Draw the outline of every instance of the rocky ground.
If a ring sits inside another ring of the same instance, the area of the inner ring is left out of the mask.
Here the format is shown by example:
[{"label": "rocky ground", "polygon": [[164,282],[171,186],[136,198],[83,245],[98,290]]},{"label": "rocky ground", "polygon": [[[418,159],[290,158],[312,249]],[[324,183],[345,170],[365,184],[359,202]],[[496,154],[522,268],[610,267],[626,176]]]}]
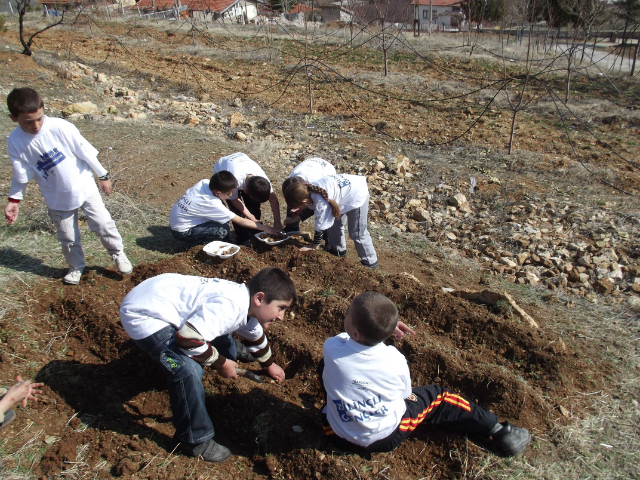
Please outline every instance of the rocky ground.
[{"label": "rocky ground", "polygon": [[[242,149],[258,160],[275,184],[279,184],[297,162],[312,154],[333,161],[338,171],[367,175],[371,191],[370,224],[382,268],[374,273],[359,267],[354,258],[336,259],[323,252],[301,255],[295,247],[302,239],[271,249],[258,244],[219,264],[195,249],[155,262],[139,238],[127,240],[138,257],[133,275],[125,278],[100,265],[90,267],[80,287],[60,288],[58,280],[45,278],[36,287],[12,298],[23,311],[7,310],[1,320],[3,376],[31,366],[36,377],[46,383],[43,402],[21,414],[3,448],[5,465],[24,477],[59,478],[341,478],[481,478],[493,455],[465,439],[425,428],[393,453],[363,457],[336,451],[321,434],[318,391],[313,372],[325,338],[339,333],[348,301],[363,290],[375,289],[391,297],[417,335],[395,345],[407,356],[414,384],[437,383],[460,392],[534,433],[534,443],[522,460],[529,465],[564,456],[557,430],[594,413],[589,395],[609,388],[629,351],[603,335],[635,335],[640,304],[640,218],[637,198],[603,186],[568,155],[559,133],[533,114],[525,119],[519,149],[511,157],[504,153],[504,131],[492,124],[501,113],[480,124],[471,137],[446,146],[428,142],[471,122],[466,103],[445,122],[450,110],[435,110],[418,122],[409,118],[414,106],[392,116],[402,106],[354,100],[359,113],[386,124],[374,130],[336,109],[337,99],[329,96],[318,102],[321,115],[304,115],[304,97],[289,96],[274,108],[277,91],[261,97],[240,94],[219,85],[256,85],[273,73],[270,65],[194,56],[220,78],[217,86],[202,90],[183,85],[157,64],[154,68],[134,60],[159,39],[144,31],[146,46],[128,45],[131,56],[102,63],[106,42],[80,28],[46,33],[33,60],[15,53],[15,38],[7,33],[1,39],[8,47],[0,55],[2,97],[14,86],[29,84],[44,93],[48,115],[60,115],[76,123],[116,174],[116,188],[131,202],[165,213],[187,188],[208,175],[218,157]],[[145,278],[169,271],[244,281],[261,268],[273,265],[289,271],[301,296],[283,323],[268,332],[288,379],[282,384],[225,380],[208,371],[204,379],[218,440],[232,449],[233,459],[222,465],[209,465],[173,454],[171,415],[163,380],[154,365],[128,340],[118,321],[118,305],[126,293]],[[637,150],[627,132],[635,125],[635,112],[613,111],[591,113],[603,135],[637,159]],[[638,193],[638,169],[608,156],[589,143],[590,167],[620,187]],[[624,312],[624,320],[589,319],[589,305]],[[24,218],[41,203],[33,189],[21,212]],[[516,297],[467,294],[485,290],[511,292]],[[161,62],[170,53],[159,50],[145,62]],[[179,251],[165,235],[162,253]],[[601,325],[604,331],[590,331],[592,320]],[[6,196],[9,168],[0,188]],[[454,58],[446,62],[464,67],[470,65]],[[436,81],[425,72],[424,82]]]}]

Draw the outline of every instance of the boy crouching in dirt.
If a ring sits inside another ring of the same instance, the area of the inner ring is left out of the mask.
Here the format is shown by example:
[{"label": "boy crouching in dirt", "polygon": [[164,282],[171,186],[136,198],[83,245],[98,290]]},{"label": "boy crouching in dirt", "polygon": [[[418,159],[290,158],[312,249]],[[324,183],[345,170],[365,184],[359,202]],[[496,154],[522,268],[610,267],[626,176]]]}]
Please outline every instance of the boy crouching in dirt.
[{"label": "boy crouching in dirt", "polygon": [[36,181],[48,207],[49,215],[56,228],[63,255],[70,268],[62,281],[67,284],[79,284],[85,265],[78,223],[78,208],[86,214],[88,227],[98,236],[115,263],[119,274],[130,274],[133,267],[124,252],[122,239],[115,224],[105,206],[94,180],[94,172],[98,177],[100,188],[107,196],[112,190],[111,176],[98,160],[98,151],[84,138],[73,124],[58,118],[51,118],[44,115],[44,102],[36,90],[26,87],[13,89],[6,98],[11,120],[19,124],[8,137],[8,152],[13,168],[13,175],[5,212],[6,224],[13,225],[19,213],[19,203],[23,199],[27,184],[32,178]]},{"label": "boy crouching in dirt", "polygon": [[397,340],[414,331],[398,320],[398,310],[390,299],[376,292],[364,292],[356,297],[348,308],[344,326],[346,332],[326,340],[318,372],[325,400],[323,423],[326,435],[339,437],[345,447],[365,452],[387,452],[393,450],[423,422],[488,441],[507,456],[517,455],[523,451],[531,438],[526,429],[513,426],[508,422],[498,423],[498,417],[491,412],[442,387],[434,385],[412,388],[408,365],[405,358],[395,347],[381,343],[393,333]]},{"label": "boy crouching in dirt", "polygon": [[182,242],[187,248],[215,241],[229,241],[229,221],[246,228],[264,231],[276,235],[280,232],[280,228],[270,227],[237,215],[226,207],[223,201],[229,199],[238,185],[238,181],[231,172],[223,170],[214,174],[210,180],[203,179],[190,188],[173,206],[169,218],[170,227],[174,238]]},{"label": "boy crouching in dirt", "polygon": [[[271,377],[281,382],[285,377],[284,371],[274,363],[270,347],[263,330],[276,320],[282,320],[285,312],[296,297],[295,288],[287,273],[277,268],[265,268],[252,277],[247,284],[239,284],[226,280],[174,274],[163,274],[149,279],[134,288],[123,300],[120,311],[122,324],[129,336],[162,367],[165,372],[176,431],[174,437],[183,453],[211,462],[222,462],[230,456],[230,450],[214,441],[214,428],[205,406],[205,391],[202,383],[203,367],[211,366],[223,377],[236,378],[237,359],[245,362],[258,361]],[[242,342],[236,342],[231,335],[232,331],[242,338]]]}]

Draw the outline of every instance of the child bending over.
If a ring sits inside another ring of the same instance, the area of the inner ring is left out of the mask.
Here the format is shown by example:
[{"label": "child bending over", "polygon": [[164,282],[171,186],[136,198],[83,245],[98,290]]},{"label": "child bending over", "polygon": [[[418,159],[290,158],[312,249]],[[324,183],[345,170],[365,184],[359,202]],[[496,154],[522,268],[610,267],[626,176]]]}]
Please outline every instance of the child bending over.
[{"label": "child bending over", "polygon": [[[205,391],[202,383],[203,367],[210,366],[225,378],[236,378],[237,359],[244,361],[258,361],[270,376],[279,382],[285,379],[284,371],[274,362],[271,350],[263,329],[275,321],[281,321],[296,295],[293,283],[285,272],[276,268],[265,268],[252,277],[247,284],[239,284],[226,280],[167,273],[146,280],[134,288],[123,300],[120,311],[122,325],[134,342],[157,362],[165,373],[175,428],[174,440],[179,442],[182,453],[211,462],[222,462],[230,456],[230,450],[214,441],[214,428],[205,405]],[[237,342],[230,335],[235,332],[243,341]]]},{"label": "child bending over", "polygon": [[325,341],[322,360],[317,370],[325,399],[323,424],[326,435],[340,437],[346,445],[360,451],[385,452],[393,450],[423,422],[457,432],[487,439],[507,456],[517,455],[523,451],[531,438],[528,431],[505,422],[499,423],[496,415],[459,395],[437,385],[423,386],[412,388],[408,365],[405,358],[395,347],[381,343],[393,333],[397,340],[414,331],[398,320],[398,310],[391,300],[376,292],[364,292],[354,299],[348,309],[344,324],[345,332]]},{"label": "child bending over", "polygon": [[[336,174],[335,167],[327,161],[319,157],[313,157],[303,161],[294,168],[288,177],[282,184],[282,191],[283,195],[290,184],[295,183],[309,183],[320,179],[326,176]],[[299,228],[300,219],[298,218],[290,224],[285,220],[286,225],[283,233],[294,234],[300,234],[300,226]],[[313,210],[306,208],[304,212],[298,212],[297,217],[304,216],[305,219],[313,215]],[[292,217],[291,208],[287,205],[287,217]]]},{"label": "child bending over", "polygon": [[330,252],[339,256],[346,256],[346,242],[344,228],[348,221],[349,234],[354,243],[357,253],[361,260],[361,264],[371,269],[378,268],[377,255],[372,243],[371,237],[367,229],[367,221],[369,198],[369,193],[366,177],[354,175],[338,174],[327,176],[315,181],[307,183],[291,183],[287,188],[284,194],[287,205],[291,207],[293,213],[302,212],[299,218],[287,218],[284,223],[292,223],[309,217],[312,211],[315,215],[315,233],[312,245],[308,247],[301,247],[301,252],[319,248],[325,231],[327,236]]},{"label": "child bending over", "polygon": [[[282,229],[279,202],[270,182],[261,167],[244,153],[239,152],[221,158],[214,166],[214,173],[225,170],[231,172],[237,180],[238,185],[228,199],[229,207],[231,211],[240,217],[246,218],[254,222],[259,222],[261,218],[261,204],[267,201],[270,202],[274,220],[274,226],[279,233]],[[234,227],[236,234],[236,243],[240,245],[249,245],[251,236],[260,231],[236,223]]]}]

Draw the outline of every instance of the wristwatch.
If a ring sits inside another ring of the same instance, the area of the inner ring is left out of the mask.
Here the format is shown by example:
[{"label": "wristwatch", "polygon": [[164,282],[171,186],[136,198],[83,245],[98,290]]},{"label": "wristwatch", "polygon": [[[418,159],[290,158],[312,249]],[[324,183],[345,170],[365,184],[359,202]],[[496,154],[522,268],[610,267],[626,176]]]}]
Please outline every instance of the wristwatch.
[{"label": "wristwatch", "polygon": [[101,181],[108,180],[110,180],[112,178],[109,172],[108,172],[104,175],[97,178]]}]

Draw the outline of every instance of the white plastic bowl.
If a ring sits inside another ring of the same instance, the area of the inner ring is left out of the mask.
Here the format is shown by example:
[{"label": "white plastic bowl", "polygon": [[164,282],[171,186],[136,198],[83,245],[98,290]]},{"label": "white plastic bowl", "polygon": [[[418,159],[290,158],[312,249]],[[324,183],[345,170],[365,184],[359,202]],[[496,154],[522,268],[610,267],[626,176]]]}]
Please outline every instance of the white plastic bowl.
[{"label": "white plastic bowl", "polygon": [[260,241],[268,245],[277,245],[286,241],[291,237],[287,236],[289,235],[283,234],[284,236],[281,240],[273,241],[269,241],[265,238],[267,238],[272,235],[265,232],[260,232],[255,234],[255,237]]},{"label": "white plastic bowl", "polygon": [[[207,255],[224,259],[230,258],[231,257],[239,252],[241,247],[230,243],[218,241],[213,241],[204,246],[203,250]],[[231,250],[231,253],[223,254],[223,252]]]}]

